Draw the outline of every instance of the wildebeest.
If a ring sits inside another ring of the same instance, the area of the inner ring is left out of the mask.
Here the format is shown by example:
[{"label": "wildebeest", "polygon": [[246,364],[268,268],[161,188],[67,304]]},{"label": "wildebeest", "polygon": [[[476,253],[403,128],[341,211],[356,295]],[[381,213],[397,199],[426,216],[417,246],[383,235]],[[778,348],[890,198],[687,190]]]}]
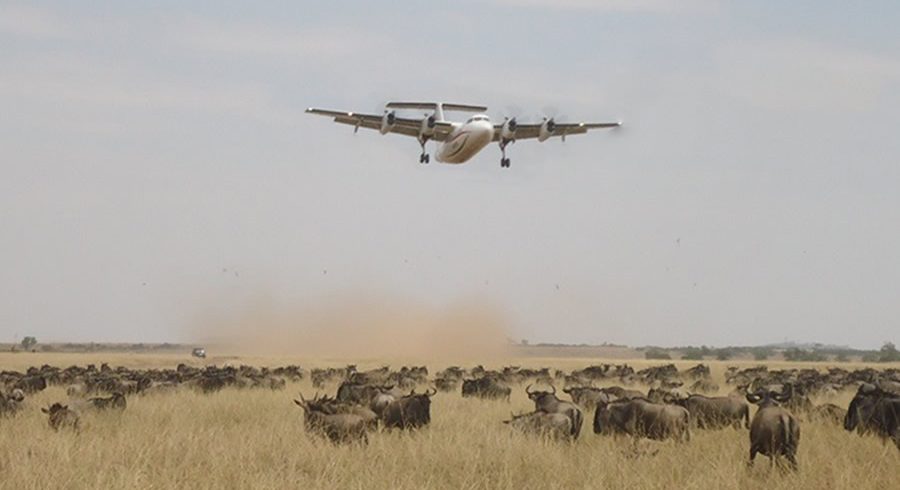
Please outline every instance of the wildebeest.
[{"label": "wildebeest", "polygon": [[346,381],[341,383],[336,394],[336,399],[342,402],[353,403],[364,405],[369,405],[375,396],[381,393],[388,393],[395,387],[392,385],[380,385]]},{"label": "wildebeest", "polygon": [[573,439],[572,422],[569,417],[561,413],[548,413],[540,411],[535,411],[530,413],[518,415],[512,415],[511,420],[503,421],[503,423],[508,424],[512,427],[525,433],[544,436],[554,439]]},{"label": "wildebeest", "polygon": [[25,397],[24,392],[20,389],[15,389],[10,392],[11,393],[5,394],[0,390],[0,416],[7,415],[13,415],[21,410]]},{"label": "wildebeest", "polygon": [[46,378],[42,375],[31,375],[20,378],[13,386],[13,388],[22,390],[26,394],[32,394],[47,388],[48,384]]},{"label": "wildebeest", "polygon": [[480,378],[463,380],[461,392],[463,397],[477,397],[485,399],[504,399],[508,402],[511,396],[511,388],[503,385],[493,377],[484,376]]},{"label": "wildebeest", "polygon": [[567,387],[563,389],[563,392],[569,395],[576,404],[587,409],[592,409],[600,402],[608,403],[615,398],[600,388],[589,386],[578,386],[576,387]]},{"label": "wildebeest", "polygon": [[301,393],[300,400],[293,401],[304,410],[304,421],[307,432],[323,434],[334,443],[359,441],[367,443],[368,439],[367,433],[372,427],[371,421],[356,413],[329,413],[316,397],[311,401],[305,400]]},{"label": "wildebeest", "polygon": [[730,425],[735,428],[740,428],[742,420],[745,428],[749,428],[749,407],[747,403],[735,397],[708,397],[703,395],[695,394],[675,403],[687,409],[699,429],[719,429]]},{"label": "wildebeest", "polygon": [[659,440],[670,438],[685,442],[690,440],[690,414],[684,407],[673,405],[655,404],[644,398],[627,399],[607,403],[598,404],[593,421],[593,431],[598,434],[611,434],[622,433],[637,437],[643,437]]},{"label": "wildebeest", "polygon": [[561,400],[556,397],[556,390],[554,386],[550,385],[552,392],[544,391],[530,391],[531,385],[528,385],[525,390],[527,395],[535,404],[535,411],[541,411],[547,413],[560,413],[569,417],[572,423],[571,432],[573,439],[577,439],[580,433],[583,422],[583,415],[581,410],[575,403]]},{"label": "wildebeest", "polygon": [[619,386],[611,386],[609,387],[602,388],[602,391],[612,396],[616,399],[627,399],[642,398],[646,396],[645,394],[638,390],[631,389],[627,389]]},{"label": "wildebeest", "polygon": [[88,399],[87,403],[94,408],[101,410],[113,409],[120,410],[125,410],[127,403],[124,394],[117,392],[108,397],[96,397]]},{"label": "wildebeest", "polygon": [[69,428],[77,431],[79,428],[80,420],[79,416],[75,411],[68,408],[68,406],[57,403],[53,403],[50,407],[41,409],[42,412],[49,415],[49,423],[50,427],[57,431],[61,429],[65,429]]},{"label": "wildebeest", "polygon": [[769,457],[774,465],[776,456],[782,455],[787,459],[793,469],[797,468],[796,453],[798,449],[800,437],[800,426],[795,417],[787,410],[779,405],[790,400],[791,394],[791,387],[787,384],[785,392],[780,393],[762,388],[753,393],[746,393],[747,401],[759,407],[751,422],[750,429],[750,454],[748,464],[752,465],[758,452]]},{"label": "wildebeest", "polygon": [[412,429],[421,427],[429,424],[431,419],[430,414],[431,397],[438,391],[434,390],[428,390],[424,393],[417,395],[413,389],[408,395],[390,402],[384,409],[381,416],[384,426],[389,428]]},{"label": "wildebeest", "polygon": [[848,408],[844,421],[844,428],[849,431],[857,430],[860,434],[873,433],[881,437],[885,440],[891,439],[900,450],[900,397],[871,384],[864,383],[859,388]]},{"label": "wildebeest", "polygon": [[827,403],[822,405],[816,406],[809,412],[809,418],[811,419],[823,421],[836,425],[841,425],[843,422],[847,414],[847,410],[831,403]]}]

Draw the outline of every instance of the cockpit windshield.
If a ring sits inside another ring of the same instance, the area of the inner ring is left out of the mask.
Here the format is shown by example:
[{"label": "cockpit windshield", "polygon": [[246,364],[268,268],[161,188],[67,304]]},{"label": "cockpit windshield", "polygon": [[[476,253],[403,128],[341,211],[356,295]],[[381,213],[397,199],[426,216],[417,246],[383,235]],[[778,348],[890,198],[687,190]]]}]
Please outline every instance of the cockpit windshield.
[{"label": "cockpit windshield", "polygon": [[488,116],[484,115],[475,115],[467,120],[467,123],[470,123],[474,121],[489,121],[489,120]]}]

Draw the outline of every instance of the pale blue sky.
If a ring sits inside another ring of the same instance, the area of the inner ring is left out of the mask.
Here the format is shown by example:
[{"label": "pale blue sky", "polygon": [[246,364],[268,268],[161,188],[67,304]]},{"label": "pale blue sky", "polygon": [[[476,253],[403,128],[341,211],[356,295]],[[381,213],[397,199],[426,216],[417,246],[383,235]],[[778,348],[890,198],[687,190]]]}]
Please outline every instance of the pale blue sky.
[{"label": "pale blue sky", "polygon": [[[896,2],[790,2],[500,0],[484,2],[228,2],[117,2],[89,7],[83,2],[0,2],[0,341],[28,333],[51,340],[187,341],[197,316],[235,311],[262,298],[283,309],[349,294],[442,307],[474,300],[506,314],[513,337],[547,341],[646,344],[748,344],[790,339],[876,347],[884,340],[900,341],[900,166],[900,37],[896,36],[900,7]],[[349,129],[303,113],[308,106],[372,112],[391,99],[431,99],[488,105],[495,119],[509,112],[535,118],[546,109],[576,119],[625,120],[623,131],[511,146],[512,169],[500,169],[498,148],[491,146],[465,166],[418,165],[415,140]]]}]

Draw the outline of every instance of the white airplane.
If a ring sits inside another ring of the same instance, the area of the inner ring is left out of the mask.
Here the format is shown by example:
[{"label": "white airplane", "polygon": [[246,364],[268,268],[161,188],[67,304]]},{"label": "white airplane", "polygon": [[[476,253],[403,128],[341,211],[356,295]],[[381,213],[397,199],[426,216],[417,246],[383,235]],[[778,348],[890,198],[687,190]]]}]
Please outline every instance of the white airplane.
[{"label": "white airplane", "polygon": [[[427,141],[434,140],[440,143],[436,156],[438,162],[450,164],[461,164],[466,162],[491,142],[498,142],[501,152],[501,167],[508,168],[511,160],[506,157],[506,147],[517,140],[535,138],[542,142],[551,137],[560,136],[564,142],[567,135],[584,134],[591,129],[613,128],[621,126],[621,122],[599,123],[556,123],[553,118],[545,118],[539,124],[518,124],[515,118],[507,118],[500,124],[493,124],[485,113],[487,107],[459,104],[425,102],[389,102],[385,107],[384,115],[376,115],[308,108],[307,113],[333,117],[335,122],[354,126],[355,133],[360,127],[378,130],[381,134],[396,133],[417,138],[422,150],[419,163],[430,163],[430,155],[424,150]],[[399,118],[393,109],[425,109],[433,112],[420,119]],[[445,121],[444,110],[476,113],[464,123]]]}]

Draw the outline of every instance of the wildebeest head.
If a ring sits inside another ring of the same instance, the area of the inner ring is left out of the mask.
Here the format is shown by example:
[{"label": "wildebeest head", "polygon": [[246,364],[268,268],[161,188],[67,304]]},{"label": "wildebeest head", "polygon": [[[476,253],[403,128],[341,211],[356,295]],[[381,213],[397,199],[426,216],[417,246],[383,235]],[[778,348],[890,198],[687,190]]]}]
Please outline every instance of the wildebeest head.
[{"label": "wildebeest head", "polygon": [[531,384],[529,384],[525,390],[530,400],[534,401],[537,408],[539,408],[546,404],[560,401],[556,396],[556,389],[551,383],[550,387],[552,391],[531,391]]},{"label": "wildebeest head", "polygon": [[11,391],[7,396],[8,399],[15,402],[20,403],[24,401],[25,397],[24,391],[18,388]]},{"label": "wildebeest head", "polygon": [[57,402],[58,403],[54,403],[48,407],[41,408],[41,411],[46,414],[50,414],[51,415],[64,410],[68,409],[68,405],[63,405]]},{"label": "wildebeest head", "polygon": [[763,388],[759,388],[754,393],[746,392],[746,400],[761,407],[766,406],[776,406],[788,402],[791,398],[793,391],[792,385],[789,384],[784,386],[784,391],[780,392]]}]

